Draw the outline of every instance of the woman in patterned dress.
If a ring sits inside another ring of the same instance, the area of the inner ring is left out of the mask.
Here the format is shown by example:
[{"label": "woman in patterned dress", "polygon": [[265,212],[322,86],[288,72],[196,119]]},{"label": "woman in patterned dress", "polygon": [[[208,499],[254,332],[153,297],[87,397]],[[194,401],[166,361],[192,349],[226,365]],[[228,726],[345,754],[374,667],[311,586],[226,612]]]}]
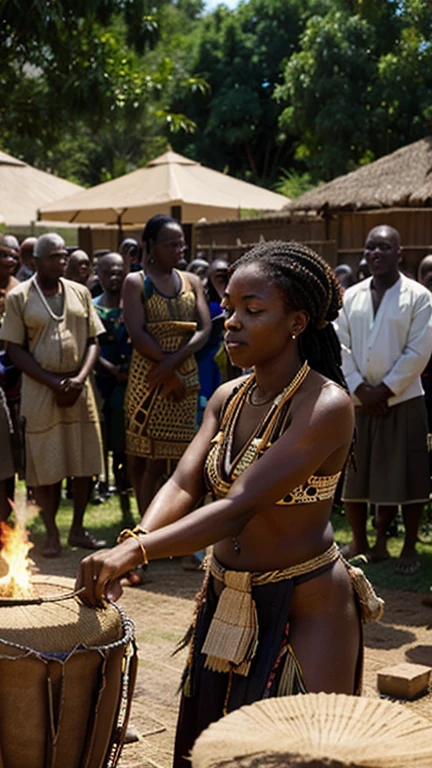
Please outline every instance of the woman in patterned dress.
[{"label": "woman in patterned dress", "polygon": [[181,225],[169,216],[157,215],[147,222],[143,235],[145,250],[145,271],[130,273],[125,280],[123,295],[124,317],[133,345],[133,351],[125,402],[126,424],[126,451],[128,455],[131,478],[141,513],[147,508],[171,462],[179,459],[195,435],[199,382],[194,353],[204,345],[210,333],[210,316],[198,276],[181,272],[175,267],[186,249]]}]

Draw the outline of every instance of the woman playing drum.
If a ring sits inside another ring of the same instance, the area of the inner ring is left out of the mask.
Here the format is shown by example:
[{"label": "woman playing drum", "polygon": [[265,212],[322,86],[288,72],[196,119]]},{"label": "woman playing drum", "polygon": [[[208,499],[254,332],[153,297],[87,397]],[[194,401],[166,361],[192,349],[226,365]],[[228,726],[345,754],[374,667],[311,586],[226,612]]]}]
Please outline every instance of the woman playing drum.
[{"label": "woman playing drum", "polygon": [[[109,552],[97,553],[83,560],[77,581],[87,602],[100,605],[105,596],[118,598],[120,575],[146,560],[182,555],[214,544],[190,634],[189,660],[185,673],[176,747],[176,766],[187,765],[183,762],[199,732],[222,714],[263,697],[308,691],[358,693],[361,679],[362,643],[358,603],[348,571],[334,543],[330,517],[334,492],[353,440],[353,410],[339,366],[339,347],[331,323],[339,313],[340,295],[335,275],[323,259],[300,243],[269,242],[258,245],[235,264],[224,301],[227,313],[225,342],[232,362],[243,369],[253,367],[254,373],[223,384],[210,399],[201,428],[170,478],[145,511],[140,528],[122,533],[122,543]],[[207,490],[213,494],[213,502],[199,507]]]}]

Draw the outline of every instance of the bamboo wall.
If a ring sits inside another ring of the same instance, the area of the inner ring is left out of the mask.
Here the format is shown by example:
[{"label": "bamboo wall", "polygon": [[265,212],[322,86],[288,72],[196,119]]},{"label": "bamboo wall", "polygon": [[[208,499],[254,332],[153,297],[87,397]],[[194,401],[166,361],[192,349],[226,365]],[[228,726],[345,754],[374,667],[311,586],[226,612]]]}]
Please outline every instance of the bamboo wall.
[{"label": "bamboo wall", "polygon": [[400,232],[403,249],[403,268],[416,275],[418,264],[423,257],[432,251],[432,209],[399,208],[368,211],[334,213],[326,218],[313,215],[286,214],[260,218],[210,223],[202,223],[194,225],[194,252],[201,251],[210,261],[217,256],[223,256],[232,262],[254,244],[262,240],[280,239],[285,240],[296,239],[309,245],[326,258],[331,265],[346,263],[356,269],[363,254],[365,240],[369,230],[380,224],[386,224],[394,227]]},{"label": "bamboo wall", "polygon": [[432,252],[432,209],[396,208],[371,211],[351,212],[338,213],[329,223],[329,235],[337,241],[337,263],[347,263],[356,268],[364,250],[364,245],[368,232],[374,227],[381,224],[390,225],[399,231],[403,250],[403,268],[416,275],[418,264],[425,255]]},{"label": "bamboo wall", "polygon": [[325,257],[333,267],[336,263],[336,243],[327,234],[328,226],[326,221],[319,217],[285,214],[252,219],[237,220],[209,223],[201,223],[194,225],[194,255],[200,254],[211,261],[217,256],[227,258],[228,261],[234,261],[253,245],[264,240],[298,240],[307,244]]}]

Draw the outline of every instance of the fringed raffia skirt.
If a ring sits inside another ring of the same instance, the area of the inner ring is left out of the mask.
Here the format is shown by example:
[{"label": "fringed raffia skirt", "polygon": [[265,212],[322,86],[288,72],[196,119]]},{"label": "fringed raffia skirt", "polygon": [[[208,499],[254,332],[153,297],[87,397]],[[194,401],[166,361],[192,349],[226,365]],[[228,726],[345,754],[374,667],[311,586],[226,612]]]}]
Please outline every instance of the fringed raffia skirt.
[{"label": "fringed raffia skirt", "polygon": [[[298,566],[264,574],[254,574],[224,570],[213,556],[208,568],[202,589],[197,598],[195,619],[185,641],[189,642],[189,656],[182,684],[182,694],[175,746],[174,768],[190,768],[190,762],[187,758],[198,735],[212,722],[240,707],[268,697],[307,693],[300,665],[290,644],[289,612],[294,588],[331,568],[340,557],[339,549],[333,544],[323,555]],[[384,602],[377,598],[362,572],[346,563],[353,584],[359,615],[364,621],[380,618]],[[360,694],[364,645],[361,643],[356,670],[355,691]],[[214,588],[214,579],[224,582],[225,587],[217,598]],[[233,658],[237,663],[226,661]]]}]

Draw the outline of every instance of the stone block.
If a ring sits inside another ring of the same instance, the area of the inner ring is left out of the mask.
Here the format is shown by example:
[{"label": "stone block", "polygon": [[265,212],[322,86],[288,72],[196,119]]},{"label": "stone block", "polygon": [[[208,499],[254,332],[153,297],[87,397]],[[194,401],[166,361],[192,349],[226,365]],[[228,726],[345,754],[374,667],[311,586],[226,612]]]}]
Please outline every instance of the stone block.
[{"label": "stone block", "polygon": [[408,663],[401,663],[394,666],[384,668],[378,671],[377,682],[378,690],[383,694],[395,698],[412,700],[427,691],[431,676],[431,667],[418,664]]}]

